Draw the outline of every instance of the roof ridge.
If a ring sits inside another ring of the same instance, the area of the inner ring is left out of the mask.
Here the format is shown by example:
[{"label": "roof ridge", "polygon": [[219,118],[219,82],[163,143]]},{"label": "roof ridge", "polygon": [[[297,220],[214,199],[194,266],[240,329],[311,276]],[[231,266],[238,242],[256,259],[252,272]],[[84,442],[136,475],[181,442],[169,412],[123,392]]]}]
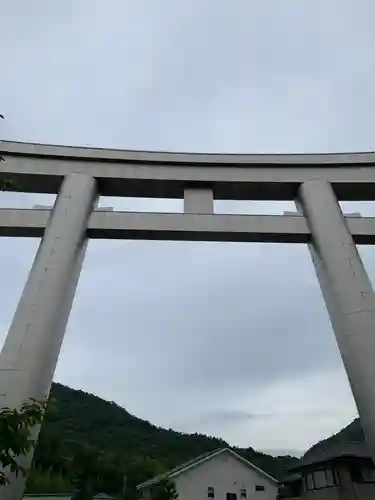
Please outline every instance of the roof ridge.
[{"label": "roof ridge", "polygon": [[245,463],[250,467],[255,470],[263,474],[273,481],[277,482],[277,480],[273,477],[236,452],[231,447],[227,446],[228,447],[219,448],[210,452],[205,453],[172,469],[154,477],[138,485],[137,488],[138,490],[151,485],[175,475],[181,471],[185,469],[226,451],[233,455],[236,459],[240,460]]},{"label": "roof ridge", "polygon": [[212,451],[206,452],[196,457],[184,462],[181,464],[173,468],[146,481],[137,486],[137,489],[159,481],[170,476],[170,475],[174,474],[183,469],[194,464],[199,461],[223,450],[228,448],[218,448]]}]

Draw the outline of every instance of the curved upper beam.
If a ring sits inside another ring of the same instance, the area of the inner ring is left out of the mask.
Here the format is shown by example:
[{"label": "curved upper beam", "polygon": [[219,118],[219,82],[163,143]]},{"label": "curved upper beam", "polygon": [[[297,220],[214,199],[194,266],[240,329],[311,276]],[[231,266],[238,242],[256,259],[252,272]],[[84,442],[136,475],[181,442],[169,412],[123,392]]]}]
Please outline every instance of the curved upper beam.
[{"label": "curved upper beam", "polygon": [[335,153],[309,154],[227,154],[172,152],[108,149],[52,145],[18,142],[0,141],[0,154],[5,154],[40,157],[76,159],[95,161],[105,161],[139,163],[172,164],[185,164],[225,166],[230,165],[268,165],[279,166],[327,165],[334,166],[375,164],[375,152]]},{"label": "curved upper beam", "polygon": [[186,187],[212,189],[215,199],[250,200],[293,200],[301,184],[309,180],[320,178],[331,183],[339,199],[346,200],[375,200],[375,152],[362,153],[269,155],[213,154],[129,151],[45,145],[15,142],[0,142],[0,155],[6,160],[0,163],[0,179],[13,180],[14,189],[28,192],[57,193],[64,177],[72,173],[81,173],[97,178],[100,194],[105,196],[159,198],[183,198]]}]

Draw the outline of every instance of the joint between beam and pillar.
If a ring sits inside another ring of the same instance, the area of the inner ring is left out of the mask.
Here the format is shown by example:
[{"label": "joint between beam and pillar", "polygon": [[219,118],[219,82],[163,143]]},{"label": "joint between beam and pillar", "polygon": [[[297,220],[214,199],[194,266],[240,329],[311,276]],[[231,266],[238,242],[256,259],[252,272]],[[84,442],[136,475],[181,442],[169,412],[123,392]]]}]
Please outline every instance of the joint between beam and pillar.
[{"label": "joint between beam and pillar", "polygon": [[184,190],[184,213],[206,214],[210,214],[214,213],[214,202],[213,189],[209,188],[187,187]]}]

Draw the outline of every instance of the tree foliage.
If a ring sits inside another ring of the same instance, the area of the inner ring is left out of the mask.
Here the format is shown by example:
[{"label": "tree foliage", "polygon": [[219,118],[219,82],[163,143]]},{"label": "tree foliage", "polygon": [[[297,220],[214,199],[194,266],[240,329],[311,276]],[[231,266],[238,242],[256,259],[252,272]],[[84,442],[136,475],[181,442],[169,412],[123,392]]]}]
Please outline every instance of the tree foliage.
[{"label": "tree foliage", "polygon": [[332,436],[321,441],[320,441],[314,445],[305,453],[304,458],[308,457],[329,449],[336,446],[341,443],[350,442],[365,443],[365,437],[363,429],[359,418],[357,418],[348,425]]},{"label": "tree foliage", "polygon": [[8,468],[17,475],[21,473],[25,473],[23,467],[19,464],[18,457],[27,453],[34,446],[35,442],[32,438],[32,431],[35,425],[39,424],[42,420],[45,404],[33,400],[27,402],[19,409],[4,408],[0,410],[0,486],[7,485],[7,479],[3,469]]},{"label": "tree foliage", "polygon": [[[48,404],[34,458],[32,471],[28,476],[27,489],[28,493],[70,493],[75,491],[77,495],[92,491],[96,494],[102,492],[120,498],[126,476],[126,500],[138,500],[139,494],[135,488],[141,482],[163,473],[180,464],[204,453],[228,446],[223,440],[198,434],[186,434],[160,428],[135,417],[112,402],[108,402],[94,396],[57,384],[53,384],[51,393],[53,401]],[[295,459],[291,457],[274,458],[269,455],[257,452],[251,448],[241,449],[235,447],[235,451],[275,477],[283,476],[286,469]]]},{"label": "tree foliage", "polygon": [[154,485],[151,489],[151,496],[152,500],[177,500],[178,495],[174,481],[167,479],[163,479]]}]

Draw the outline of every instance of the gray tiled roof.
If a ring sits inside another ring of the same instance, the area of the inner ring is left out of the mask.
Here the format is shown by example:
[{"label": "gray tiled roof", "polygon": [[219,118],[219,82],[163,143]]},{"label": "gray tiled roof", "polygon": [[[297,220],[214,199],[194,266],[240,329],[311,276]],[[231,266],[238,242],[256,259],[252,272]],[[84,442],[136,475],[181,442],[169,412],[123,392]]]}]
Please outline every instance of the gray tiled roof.
[{"label": "gray tiled roof", "polygon": [[321,463],[335,459],[345,457],[353,457],[358,458],[371,459],[370,453],[369,453],[365,444],[364,443],[343,441],[330,445],[325,449],[317,451],[308,452],[301,460],[290,468],[291,471],[296,470],[314,464]]}]

